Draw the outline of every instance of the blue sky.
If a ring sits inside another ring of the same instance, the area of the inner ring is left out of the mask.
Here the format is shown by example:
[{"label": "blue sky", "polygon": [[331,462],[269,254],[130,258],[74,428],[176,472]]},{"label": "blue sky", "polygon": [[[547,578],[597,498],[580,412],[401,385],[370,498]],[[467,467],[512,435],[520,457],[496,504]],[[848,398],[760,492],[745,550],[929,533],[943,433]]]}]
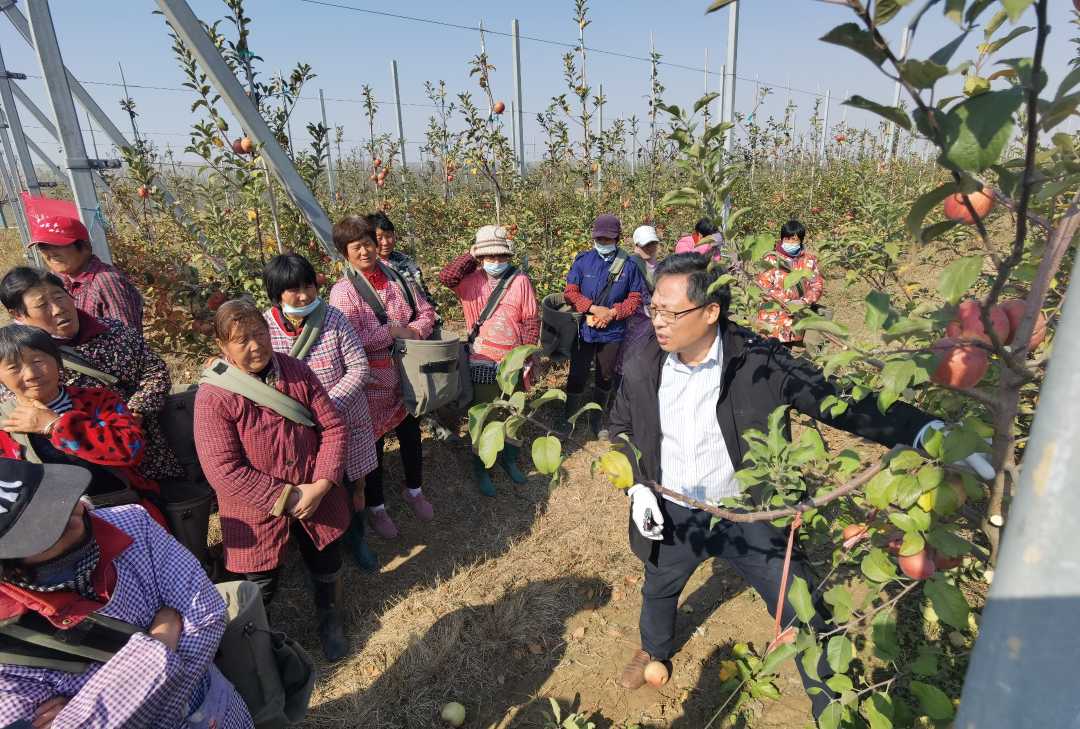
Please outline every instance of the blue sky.
[{"label": "blue sky", "polygon": [[[346,149],[362,143],[368,131],[358,101],[362,84],[371,84],[379,101],[392,102],[390,59],[398,60],[410,161],[415,161],[430,111],[425,105],[423,82],[445,80],[451,93],[467,90],[480,95],[474,79],[468,77],[467,60],[479,51],[479,33],[290,0],[248,0],[248,12],[254,19],[251,47],[265,59],[263,71],[288,70],[299,60],[311,64],[318,77],[307,87],[294,119],[294,131],[319,117],[318,88],[325,89],[329,122],[345,126]],[[812,0],[742,0],[736,104],[744,112],[752,103],[756,80],[775,89],[759,116],[779,115],[789,99],[799,106],[795,124],[804,129],[815,95],[831,89],[830,123],[836,123],[845,115],[844,94],[858,93],[884,103],[891,102],[892,84],[859,56],[816,40],[833,26],[854,19],[849,10]],[[182,77],[173,59],[164,25],[151,0],[116,0],[96,4],[83,0],[52,0],[52,10],[66,64],[80,80],[118,84],[120,63],[131,86],[179,87]],[[592,0],[586,46],[644,57],[649,51],[650,31],[665,61],[701,69],[708,48],[709,68],[717,73],[726,53],[727,10],[704,16],[705,0],[670,0],[664,4],[638,0]],[[506,32],[517,17],[523,35],[573,43],[578,36],[572,0],[518,3],[483,0],[453,4],[433,1],[333,0],[336,4],[422,17],[473,27],[481,19],[488,29]],[[522,56],[527,157],[541,153],[543,142],[535,117],[555,94],[564,92],[561,57],[566,48],[523,39]],[[605,120],[633,114],[646,119],[649,63],[591,52],[588,69],[590,82],[603,84],[606,97]],[[181,151],[191,119],[190,91],[131,88],[148,137]],[[1076,48],[1067,39],[1080,33],[1070,22],[1071,2],[1050,0],[1052,33],[1046,55],[1052,85],[1062,77]],[[704,72],[660,66],[666,101],[686,105],[704,91]],[[513,92],[510,38],[489,35],[487,50],[497,69],[492,79],[497,98],[510,102]],[[8,68],[35,76],[41,74],[35,56],[5,20],[0,20],[0,42]],[[913,52],[925,56],[955,36],[958,29],[933,10],[920,27]],[[129,125],[118,104],[123,92],[115,86],[88,84],[88,89],[123,130]],[[194,11],[205,19],[223,17],[224,5],[217,0],[190,0]],[[50,153],[58,148],[24,111],[27,132]],[[46,99],[41,79],[30,78],[22,87],[42,106]],[[376,133],[396,131],[391,106],[381,109]],[[876,125],[876,118],[849,109],[846,120],[855,126]],[[949,77],[939,83],[939,95],[958,93],[960,77]],[[1013,42],[1015,55],[1031,55],[1032,34]],[[890,37],[898,40],[909,10],[886,26]],[[983,34],[976,30],[966,45],[971,49]],[[721,81],[713,74],[708,83],[714,91]],[[103,134],[96,139],[105,155]]]}]

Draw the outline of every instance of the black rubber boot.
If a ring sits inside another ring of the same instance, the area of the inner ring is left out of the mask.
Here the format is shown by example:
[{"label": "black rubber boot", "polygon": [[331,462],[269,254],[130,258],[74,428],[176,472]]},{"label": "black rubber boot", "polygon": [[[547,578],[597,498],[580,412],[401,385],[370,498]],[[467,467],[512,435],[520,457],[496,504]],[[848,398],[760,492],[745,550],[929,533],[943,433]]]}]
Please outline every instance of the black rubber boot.
[{"label": "black rubber boot", "polygon": [[316,576],[314,588],[318,622],[318,633],[324,657],[329,661],[334,662],[343,659],[349,652],[349,644],[345,634],[343,620],[340,607],[342,599],[342,579],[339,573],[331,582]]},{"label": "black rubber boot", "polygon": [[564,437],[569,437],[572,433],[574,427],[569,420],[585,403],[585,393],[567,393],[563,414],[554,424],[554,430]]},{"label": "black rubber boot", "polygon": [[371,549],[366,540],[365,533],[365,521],[363,513],[354,513],[349,527],[344,536],[345,544],[357,565],[359,569],[365,572],[376,572],[378,568],[378,557]]}]

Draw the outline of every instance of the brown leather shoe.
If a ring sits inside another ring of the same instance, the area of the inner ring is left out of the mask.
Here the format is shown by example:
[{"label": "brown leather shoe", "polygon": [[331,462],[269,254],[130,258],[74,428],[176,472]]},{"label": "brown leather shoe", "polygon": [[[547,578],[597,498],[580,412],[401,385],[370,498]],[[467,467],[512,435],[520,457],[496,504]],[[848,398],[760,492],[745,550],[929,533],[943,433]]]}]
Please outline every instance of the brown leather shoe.
[{"label": "brown leather shoe", "polygon": [[623,670],[619,681],[619,685],[624,688],[630,690],[636,690],[645,684],[645,667],[652,660],[650,655],[644,650],[639,648],[634,654]]}]

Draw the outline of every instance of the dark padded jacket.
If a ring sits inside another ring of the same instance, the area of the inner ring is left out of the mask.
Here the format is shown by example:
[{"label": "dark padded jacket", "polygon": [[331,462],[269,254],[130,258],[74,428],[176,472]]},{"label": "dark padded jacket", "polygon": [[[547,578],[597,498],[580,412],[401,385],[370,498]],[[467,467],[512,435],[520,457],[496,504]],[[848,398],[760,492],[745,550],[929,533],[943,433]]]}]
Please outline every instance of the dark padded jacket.
[{"label": "dark padded jacket", "polygon": [[[717,419],[732,462],[737,470],[741,469],[747,448],[741,434],[751,428],[767,433],[769,415],[777,407],[784,404],[823,423],[890,447],[899,444],[912,444],[922,427],[935,418],[906,403],[896,402],[882,415],[874,397],[866,397],[835,417],[821,411],[819,405],[828,396],[838,394],[838,390],[811,361],[794,357],[778,340],[762,336],[724,320],[721,325],[722,347],[722,385],[716,408]],[[631,460],[635,483],[663,483],[661,469],[661,433],[658,392],[661,372],[667,353],[660,348],[653,335],[626,356],[622,382],[610,415],[611,443]],[[656,562],[658,550],[655,541],[644,539],[631,521],[630,538],[632,550],[641,559]],[[641,454],[638,462],[620,434],[625,434]]]}]

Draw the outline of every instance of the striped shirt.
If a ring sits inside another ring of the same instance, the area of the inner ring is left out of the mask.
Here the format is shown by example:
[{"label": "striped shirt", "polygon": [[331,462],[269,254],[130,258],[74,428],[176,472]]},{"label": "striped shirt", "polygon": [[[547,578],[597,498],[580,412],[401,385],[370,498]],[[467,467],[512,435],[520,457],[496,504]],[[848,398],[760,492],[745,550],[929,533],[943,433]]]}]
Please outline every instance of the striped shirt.
[{"label": "striped shirt", "polygon": [[61,277],[66,288],[73,297],[78,308],[98,318],[109,318],[118,320],[142,335],[143,323],[143,299],[138,290],[126,275],[116,267],[103,262],[93,255],[87,265],[81,272],[73,276],[63,275]]},{"label": "striped shirt", "polygon": [[58,395],[55,399],[46,404],[46,408],[52,411],[58,415],[62,415],[74,408],[70,395],[64,387],[60,387]]},{"label": "striped shirt", "polygon": [[700,501],[714,503],[721,499],[737,495],[740,491],[734,476],[735,471],[718,422],[716,409],[722,382],[722,342],[719,331],[706,358],[696,366],[688,366],[680,360],[677,353],[669,353],[661,371],[659,391],[661,438],[661,470],[665,487]]}]

